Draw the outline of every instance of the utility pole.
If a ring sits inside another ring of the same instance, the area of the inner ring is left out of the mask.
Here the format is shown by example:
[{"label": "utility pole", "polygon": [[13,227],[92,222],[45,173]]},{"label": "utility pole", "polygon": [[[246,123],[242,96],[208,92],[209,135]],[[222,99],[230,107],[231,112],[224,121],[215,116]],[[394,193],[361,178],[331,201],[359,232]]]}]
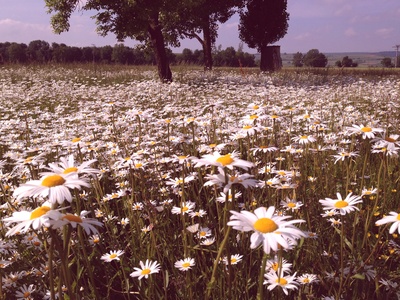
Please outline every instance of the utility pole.
[{"label": "utility pole", "polygon": [[399,67],[398,66],[398,54],[400,46],[400,45],[396,45],[392,47],[396,49],[395,64],[395,68]]}]

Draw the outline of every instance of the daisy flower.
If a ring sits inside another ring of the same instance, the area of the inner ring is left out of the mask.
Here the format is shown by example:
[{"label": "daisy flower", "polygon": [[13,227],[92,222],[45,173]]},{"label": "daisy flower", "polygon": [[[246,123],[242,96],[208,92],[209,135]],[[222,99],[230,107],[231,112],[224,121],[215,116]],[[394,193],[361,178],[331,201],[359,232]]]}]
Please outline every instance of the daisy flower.
[{"label": "daisy flower", "polygon": [[[216,201],[221,203],[225,203],[225,202],[227,198],[229,202],[232,202],[233,197],[231,188],[229,189],[227,193],[221,192],[220,191],[220,196],[216,198]],[[242,193],[241,192],[237,192],[236,191],[235,196],[236,199],[242,195]]]},{"label": "daisy flower", "polygon": [[93,234],[95,235],[91,235],[89,238],[89,242],[91,245],[95,245],[100,243],[100,236],[97,234]]},{"label": "daisy flower", "polygon": [[319,281],[316,274],[312,274],[307,273],[302,275],[296,278],[297,282],[298,282],[303,285],[314,283],[318,282]]},{"label": "daisy flower", "polygon": [[124,251],[122,250],[117,250],[115,251],[113,250],[101,256],[101,260],[104,260],[106,262],[110,262],[114,260],[120,260],[120,258],[118,257],[122,256],[123,253],[124,255]]},{"label": "daisy flower", "polygon": [[337,192],[337,199],[325,198],[318,201],[324,206],[322,210],[330,210],[334,209],[338,211],[341,215],[344,215],[353,211],[354,210],[358,210],[360,209],[354,205],[361,202],[362,202],[362,198],[360,196],[352,195],[352,193],[349,193],[343,201],[341,194]]},{"label": "daisy flower", "polygon": [[78,225],[82,227],[88,235],[93,234],[98,234],[98,230],[93,226],[103,226],[103,224],[96,219],[90,218],[86,218],[86,215],[90,213],[90,212],[83,210],[79,215],[67,213],[68,214],[61,214],[58,220],[55,220],[51,222],[53,228],[59,228],[64,226],[65,225],[70,224],[75,229]]},{"label": "daisy flower", "polygon": [[200,167],[206,165],[211,165],[223,168],[227,167],[225,168],[233,169],[233,167],[237,167],[242,168],[246,170],[254,166],[255,165],[251,162],[239,159],[237,153],[235,152],[229,153],[225,155],[222,155],[217,151],[212,154],[213,155],[209,154],[205,155],[200,159],[195,159],[196,165],[193,167]]},{"label": "daisy flower", "polygon": [[302,206],[303,206],[302,202],[299,202],[291,199],[287,197],[286,196],[286,200],[282,200],[280,203],[280,204],[284,209],[293,211],[297,210]]},{"label": "daisy flower", "polygon": [[174,264],[175,268],[177,268],[181,271],[187,271],[192,268],[195,264],[195,260],[193,258],[187,257],[189,258],[186,258],[179,260]]},{"label": "daisy flower", "polygon": [[243,174],[236,174],[228,175],[228,183],[225,183],[226,178],[224,170],[222,168],[218,168],[219,174],[207,174],[205,177],[206,181],[204,186],[210,186],[215,185],[223,187],[223,193],[227,193],[231,188],[233,184],[241,184],[245,188],[258,186],[260,183],[259,181],[251,177],[254,176],[247,173]]},{"label": "daisy flower", "polygon": [[49,203],[57,203],[62,204],[66,200],[71,203],[72,197],[70,189],[80,189],[83,187],[90,187],[90,184],[86,180],[80,179],[77,177],[76,173],[62,174],[51,173],[42,177],[40,180],[31,180],[26,183],[19,186],[14,192],[14,196],[19,200],[26,197],[48,197]]},{"label": "daisy flower", "polygon": [[204,239],[211,236],[212,234],[211,229],[207,227],[203,227],[199,228],[199,229],[197,233],[197,237],[201,239]]},{"label": "daisy flower", "polygon": [[227,225],[232,226],[234,229],[242,231],[254,231],[251,236],[251,244],[250,248],[253,249],[263,244],[264,253],[269,254],[271,250],[276,251],[281,247],[288,250],[291,246],[288,240],[294,241],[301,237],[305,237],[304,232],[294,226],[292,224],[306,222],[303,220],[284,221],[291,216],[280,216],[274,215],[275,210],[275,206],[270,206],[268,209],[264,207],[260,207],[254,210],[254,213],[245,210],[240,212],[231,211],[232,215]]},{"label": "daisy flower", "polygon": [[18,233],[24,233],[28,231],[31,227],[36,230],[42,227],[50,227],[50,220],[56,220],[60,217],[60,212],[51,208],[51,204],[49,202],[45,202],[43,205],[37,208],[32,211],[26,211],[14,212],[12,216],[3,219],[7,226],[13,223],[18,223],[17,225],[7,231],[6,236],[14,235]]},{"label": "daisy flower", "polygon": [[49,168],[52,172],[53,173],[41,173],[44,175],[55,173],[56,174],[66,174],[71,173],[84,174],[95,175],[100,173],[100,170],[88,167],[92,164],[98,160],[94,159],[84,162],[80,165],[76,165],[73,155],[69,155],[67,159],[66,157],[61,157],[59,163],[50,163],[48,164]]},{"label": "daisy flower", "polygon": [[[231,265],[235,265],[241,261],[242,261],[243,255],[237,254],[233,254],[235,255],[231,255],[230,259],[230,263]],[[227,265],[229,264],[228,257],[225,256],[222,261],[223,261],[224,264]]]},{"label": "daisy flower", "polygon": [[213,238],[208,238],[201,241],[200,244],[204,246],[208,246],[212,245],[215,241],[215,237],[211,237]]},{"label": "daisy flower", "polygon": [[27,286],[24,284],[20,289],[19,291],[16,291],[15,295],[17,300],[33,300],[34,298],[32,295],[32,293],[37,289],[35,289],[33,284],[31,284],[28,286]]},{"label": "daisy flower", "polygon": [[263,275],[266,279],[263,284],[268,284],[268,285],[267,289],[271,291],[272,290],[276,287],[278,286],[282,288],[283,292],[287,295],[288,295],[288,290],[298,289],[298,282],[295,281],[295,277],[296,273],[294,275],[290,276],[291,275],[283,276],[279,276],[274,272],[270,272]]},{"label": "daisy flower", "polygon": [[207,216],[207,212],[205,210],[201,209],[198,211],[193,212],[193,211],[189,213],[189,216],[193,218],[196,217],[200,217],[200,218],[205,216],[206,214]]},{"label": "daisy flower", "polygon": [[334,218],[331,218],[327,220],[331,223],[331,227],[332,225],[333,227],[341,225],[343,223],[339,220]]},{"label": "daisy flower", "polygon": [[347,158],[355,157],[359,156],[358,152],[348,152],[342,149],[343,150],[339,151],[337,155],[333,155],[334,158],[336,158],[335,163],[334,161],[335,165],[338,161],[343,161]]},{"label": "daisy flower", "polygon": [[266,265],[266,272],[274,272],[278,274],[290,273],[291,271],[292,264],[287,262],[287,260],[283,259],[281,259],[281,262],[277,256],[273,256],[275,257],[272,259],[267,260]]},{"label": "daisy flower", "polygon": [[400,214],[396,212],[393,211],[389,213],[389,216],[385,216],[381,219],[376,222],[375,224],[378,226],[389,223],[393,223],[390,228],[389,231],[390,234],[393,234],[396,230],[397,229],[400,235]]},{"label": "daisy flower", "polygon": [[370,188],[363,188],[362,192],[362,196],[368,196],[372,195],[377,194],[378,191],[377,188],[372,187]]},{"label": "daisy flower", "polygon": [[182,202],[180,207],[178,207],[174,206],[171,211],[173,215],[174,214],[188,214],[193,211],[193,210],[195,207],[195,203],[190,201],[186,201],[188,202]]},{"label": "daisy flower", "polygon": [[364,139],[368,138],[369,139],[374,138],[376,133],[382,132],[385,131],[381,128],[375,128],[367,126],[365,126],[362,124],[360,125],[352,125],[352,127],[347,127],[347,133],[350,135],[356,134],[358,135],[362,135],[363,140]]},{"label": "daisy flower", "polygon": [[302,136],[297,136],[292,138],[293,141],[301,145],[301,144],[305,145],[306,144],[315,142],[316,140],[315,138],[309,135],[300,135]]},{"label": "daisy flower", "polygon": [[138,277],[139,281],[140,280],[144,277],[146,280],[150,274],[157,273],[160,271],[160,265],[155,261],[153,262],[147,259],[146,258],[146,262],[144,264],[141,260],[140,263],[140,268],[135,267],[134,270],[136,270],[129,275],[132,277]]}]

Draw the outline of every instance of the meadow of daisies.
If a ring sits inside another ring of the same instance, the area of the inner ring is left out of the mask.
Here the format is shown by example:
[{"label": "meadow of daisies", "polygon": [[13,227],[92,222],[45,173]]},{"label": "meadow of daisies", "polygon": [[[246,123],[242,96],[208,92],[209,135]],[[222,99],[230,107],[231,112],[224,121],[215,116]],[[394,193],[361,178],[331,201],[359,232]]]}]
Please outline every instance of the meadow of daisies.
[{"label": "meadow of daisies", "polygon": [[400,76],[333,75],[287,72],[266,74],[226,71],[203,72],[183,69],[175,72],[175,81],[170,84],[159,83],[153,70],[129,68],[59,67],[20,67],[1,67],[0,77],[1,129],[0,140],[1,233],[0,238],[0,299],[371,299],[398,299],[400,278],[400,209],[399,205],[400,177],[399,151],[400,147]]}]

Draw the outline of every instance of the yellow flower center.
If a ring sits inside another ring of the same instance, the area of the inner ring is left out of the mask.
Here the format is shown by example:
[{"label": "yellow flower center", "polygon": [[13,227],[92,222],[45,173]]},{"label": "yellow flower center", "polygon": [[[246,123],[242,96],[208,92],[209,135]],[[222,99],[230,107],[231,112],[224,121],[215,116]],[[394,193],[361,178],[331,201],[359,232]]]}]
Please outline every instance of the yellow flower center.
[{"label": "yellow flower center", "polygon": [[47,206],[41,206],[32,211],[30,216],[30,220],[32,220],[40,217],[48,212],[51,208]]},{"label": "yellow flower center", "polygon": [[278,230],[278,225],[271,219],[267,218],[259,218],[254,224],[254,229],[262,233],[269,233],[275,231],[277,228]]},{"label": "yellow flower center", "polygon": [[307,119],[311,117],[309,116],[311,115],[307,114],[305,116],[304,114],[304,119]]},{"label": "yellow flower center", "polygon": [[34,157],[30,156],[32,157],[27,157],[24,162],[27,163],[31,163]]},{"label": "yellow flower center", "polygon": [[398,214],[396,218],[398,222],[399,220],[400,222],[400,214]]},{"label": "yellow flower center", "polygon": [[171,120],[170,119],[166,119],[165,121],[167,124],[171,123]]},{"label": "yellow flower center", "polygon": [[111,259],[113,259],[117,257],[117,254],[113,253],[108,257]]},{"label": "yellow flower center", "polygon": [[301,281],[303,281],[303,283],[308,283],[311,281],[307,278],[305,278]]},{"label": "yellow flower center", "polygon": [[225,155],[220,157],[215,161],[223,165],[224,166],[231,164],[234,160],[231,156],[231,154],[227,154]]},{"label": "yellow flower center", "polygon": [[287,284],[287,280],[284,278],[279,278],[275,281],[280,285],[286,285]]},{"label": "yellow flower center", "polygon": [[182,160],[188,158],[186,157],[188,156],[182,155],[177,157],[179,158],[177,159]]},{"label": "yellow flower center", "polygon": [[185,212],[189,210],[190,209],[186,206],[185,205],[182,209],[183,212]]},{"label": "yellow flower center", "polygon": [[274,119],[278,118],[278,116],[276,115],[271,115],[271,118]]},{"label": "yellow flower center", "polygon": [[371,132],[372,130],[372,128],[370,127],[362,127],[361,130],[363,132]]},{"label": "yellow flower center", "polygon": [[204,231],[202,231],[198,234],[203,237],[206,236],[206,232]]},{"label": "yellow flower center", "polygon": [[141,163],[136,163],[135,166],[135,168],[140,168],[144,165]]},{"label": "yellow flower center", "polygon": [[341,200],[339,201],[338,201],[333,205],[337,208],[342,208],[348,206],[348,203],[346,201]]},{"label": "yellow flower center", "polygon": [[252,128],[252,126],[250,125],[246,125],[242,127],[244,128],[243,129],[247,130]]},{"label": "yellow flower center", "polygon": [[80,138],[75,138],[71,141],[74,143],[76,143],[80,141],[82,139]]},{"label": "yellow flower center", "polygon": [[258,105],[254,105],[253,108],[254,109],[259,109],[259,106]]},{"label": "yellow flower center", "polygon": [[259,117],[256,115],[250,115],[250,119],[253,120],[253,119],[257,119]]},{"label": "yellow flower center", "polygon": [[26,291],[23,295],[24,298],[26,298],[30,297],[31,293],[27,291],[27,293]]},{"label": "yellow flower center", "polygon": [[385,140],[386,141],[392,143],[396,142],[396,140],[390,137],[386,137]]},{"label": "yellow flower center", "polygon": [[309,139],[308,138],[308,136],[306,135],[304,135],[299,138],[303,140]]},{"label": "yellow flower center", "polygon": [[218,145],[214,143],[210,144],[209,145],[210,148],[214,148]]},{"label": "yellow flower center", "polygon": [[296,206],[296,204],[291,202],[286,205],[291,208],[297,207]]},{"label": "yellow flower center", "polygon": [[77,172],[78,170],[78,168],[76,167],[68,167],[70,168],[66,168],[63,172],[63,174],[69,174],[67,173]]},{"label": "yellow flower center", "polygon": [[237,259],[235,258],[231,258],[231,264],[233,264],[237,262]]},{"label": "yellow flower center", "polygon": [[67,214],[62,217],[63,221],[65,219],[71,222],[82,223],[82,218],[81,218],[78,216],[71,214]]},{"label": "yellow flower center", "polygon": [[150,274],[151,270],[147,268],[148,269],[144,269],[141,271],[141,275],[146,275]]},{"label": "yellow flower center", "polygon": [[58,186],[64,184],[66,180],[61,176],[57,174],[55,174],[53,175],[47,176],[47,177],[43,179],[41,185],[47,187],[51,188],[52,187]]},{"label": "yellow flower center", "polygon": [[273,263],[271,267],[275,272],[278,270],[279,264],[277,263]]},{"label": "yellow flower center", "polygon": [[186,262],[182,264],[183,269],[184,268],[186,268],[190,267],[190,263],[188,262]]}]

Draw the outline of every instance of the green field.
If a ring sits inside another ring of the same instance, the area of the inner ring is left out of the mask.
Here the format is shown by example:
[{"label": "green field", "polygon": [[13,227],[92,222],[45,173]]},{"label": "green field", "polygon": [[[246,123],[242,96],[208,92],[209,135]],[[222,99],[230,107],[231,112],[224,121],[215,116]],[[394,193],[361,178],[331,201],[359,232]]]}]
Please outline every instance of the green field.
[{"label": "green field", "polygon": [[[0,299],[262,299],[399,299],[400,217],[399,204],[400,182],[400,77],[397,69],[359,68],[355,70],[290,68],[271,74],[254,69],[219,69],[209,72],[183,66],[173,66],[174,82],[167,84],[160,84],[155,67],[88,65],[4,66],[0,68],[0,254]],[[370,57],[367,64],[380,58]]]}]

